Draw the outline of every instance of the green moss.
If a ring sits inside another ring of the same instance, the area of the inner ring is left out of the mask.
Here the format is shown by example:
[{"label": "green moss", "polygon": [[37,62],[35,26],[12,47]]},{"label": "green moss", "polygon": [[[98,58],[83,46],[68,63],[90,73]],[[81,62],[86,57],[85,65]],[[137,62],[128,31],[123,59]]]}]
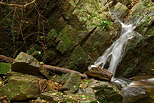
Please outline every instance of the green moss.
[{"label": "green moss", "polygon": [[6,74],[11,71],[11,64],[10,63],[6,63],[0,62],[0,74]]},{"label": "green moss", "polygon": [[69,50],[70,47],[74,44],[73,39],[70,35],[71,35],[70,32],[70,28],[71,27],[67,26],[61,31],[61,33],[58,39],[60,39],[60,41],[57,47],[57,51],[58,50],[62,53],[63,53],[68,50]]},{"label": "green moss", "polygon": [[79,0],[70,0],[70,2],[71,6],[76,7],[77,4]]},{"label": "green moss", "polygon": [[80,1],[77,6],[73,13],[74,14],[78,17],[79,21],[84,23],[86,24],[86,28],[90,29],[91,28],[96,27],[94,26],[103,27],[101,28],[106,29],[106,27],[110,27],[107,25],[111,24],[108,22],[111,21],[107,19],[108,17],[108,13],[105,6],[101,5],[101,3],[99,3],[99,0],[87,0],[89,1],[85,0],[87,1]]},{"label": "green moss", "polygon": [[46,38],[48,41],[52,40],[58,36],[56,29],[51,29],[51,30],[48,34]]}]

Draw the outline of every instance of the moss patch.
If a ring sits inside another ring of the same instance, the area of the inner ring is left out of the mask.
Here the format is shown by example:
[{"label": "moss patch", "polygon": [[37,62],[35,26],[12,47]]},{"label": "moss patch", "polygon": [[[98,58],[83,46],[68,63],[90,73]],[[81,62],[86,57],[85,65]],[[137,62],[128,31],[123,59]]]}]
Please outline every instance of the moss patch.
[{"label": "moss patch", "polygon": [[89,58],[89,57],[79,45],[78,47],[76,47],[74,51],[73,52],[73,53],[70,58],[71,60],[71,64],[70,62],[69,68],[75,69],[76,70],[81,69],[78,71],[83,71],[81,72],[85,71],[84,68],[80,68],[82,67],[86,67],[87,66],[86,63],[89,64],[87,63]]},{"label": "moss patch", "polygon": [[57,46],[57,50],[58,50],[62,53],[63,53],[68,50],[69,50],[70,47],[73,46],[74,42],[72,37],[70,36],[71,34],[70,30],[71,32],[72,28],[72,27],[68,25],[61,31],[61,32],[59,36],[58,37],[58,38],[60,41]]},{"label": "moss patch", "polygon": [[0,62],[0,74],[7,74],[10,70],[11,72],[11,64],[10,63],[6,63]]}]

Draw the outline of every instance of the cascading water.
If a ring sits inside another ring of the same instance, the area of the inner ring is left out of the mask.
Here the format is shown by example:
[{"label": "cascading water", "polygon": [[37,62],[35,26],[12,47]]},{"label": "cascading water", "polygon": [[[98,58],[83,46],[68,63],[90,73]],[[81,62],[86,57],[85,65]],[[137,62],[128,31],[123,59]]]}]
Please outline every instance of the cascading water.
[{"label": "cascading water", "polygon": [[110,64],[108,70],[110,72],[114,75],[113,76],[115,75],[116,69],[122,57],[123,53],[125,49],[125,45],[127,44],[128,40],[133,38],[135,35],[134,31],[133,31],[135,28],[136,27],[132,25],[134,24],[125,24],[118,19],[116,20],[121,24],[122,28],[121,33],[119,39],[118,39],[105,51],[103,55],[98,58],[95,62],[93,66],[92,64],[91,67],[99,67],[99,66],[103,69],[105,65],[109,60],[110,58]]}]

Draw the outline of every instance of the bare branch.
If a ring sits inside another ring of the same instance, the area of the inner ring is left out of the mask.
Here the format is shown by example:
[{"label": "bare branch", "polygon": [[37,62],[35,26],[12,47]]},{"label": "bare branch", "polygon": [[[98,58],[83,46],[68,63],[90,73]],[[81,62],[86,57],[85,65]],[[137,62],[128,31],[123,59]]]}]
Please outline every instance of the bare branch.
[{"label": "bare branch", "polygon": [[33,0],[32,2],[24,4],[25,5],[17,4],[9,4],[4,2],[0,2],[0,5],[13,6],[23,8],[25,8],[30,5],[34,3],[35,3],[36,0]]}]

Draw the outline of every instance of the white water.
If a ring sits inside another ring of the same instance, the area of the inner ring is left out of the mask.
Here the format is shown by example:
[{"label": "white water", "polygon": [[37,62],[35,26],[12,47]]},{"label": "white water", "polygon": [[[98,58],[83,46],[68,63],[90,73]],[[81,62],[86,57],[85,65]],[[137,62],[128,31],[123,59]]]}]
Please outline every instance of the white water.
[{"label": "white water", "polygon": [[131,24],[126,24],[122,23],[118,18],[117,21],[121,24],[122,28],[121,33],[119,39],[118,39],[105,51],[103,55],[98,58],[95,62],[93,66],[92,64],[91,67],[101,67],[103,69],[106,63],[110,60],[110,64],[108,70],[110,72],[113,74],[114,77],[116,70],[116,69],[119,63],[120,62],[123,55],[123,53],[125,49],[125,47],[129,39],[132,39],[135,35],[134,31],[133,31],[135,28],[136,27]]}]

